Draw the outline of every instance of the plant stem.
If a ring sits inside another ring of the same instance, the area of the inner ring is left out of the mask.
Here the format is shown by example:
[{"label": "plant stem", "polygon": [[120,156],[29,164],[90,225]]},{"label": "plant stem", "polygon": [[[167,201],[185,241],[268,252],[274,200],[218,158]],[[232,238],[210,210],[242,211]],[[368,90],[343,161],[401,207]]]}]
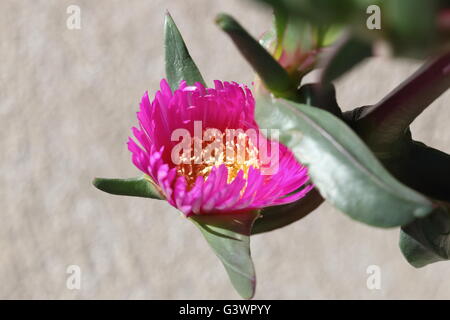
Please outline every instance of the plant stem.
[{"label": "plant stem", "polygon": [[436,99],[450,87],[450,52],[447,52],[426,63],[418,70],[377,104],[373,106],[366,108],[358,121],[357,127],[366,142],[373,146],[390,145],[400,139],[413,120],[431,104]]},{"label": "plant stem", "polygon": [[287,72],[258,41],[251,36],[234,18],[226,14],[220,14],[216,19],[216,23],[223,31],[227,33],[243,56],[253,68],[269,90],[277,96],[293,100],[297,99],[296,85],[289,76]]}]

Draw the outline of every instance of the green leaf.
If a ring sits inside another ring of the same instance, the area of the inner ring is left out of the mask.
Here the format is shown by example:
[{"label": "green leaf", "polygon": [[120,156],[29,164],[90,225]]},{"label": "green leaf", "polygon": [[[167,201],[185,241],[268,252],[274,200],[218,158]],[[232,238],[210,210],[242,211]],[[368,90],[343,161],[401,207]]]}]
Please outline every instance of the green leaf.
[{"label": "green leaf", "polygon": [[272,91],[275,95],[287,98],[291,98],[296,96],[296,88],[285,69],[276,61],[266,49],[245,30],[242,27],[236,20],[230,16],[225,14],[221,14],[216,18],[216,22],[222,30],[224,30],[230,37],[244,57],[251,65],[270,91]]},{"label": "green leaf", "polygon": [[389,26],[390,40],[397,52],[414,57],[424,57],[430,50],[437,35],[436,24],[437,9],[438,7],[437,0],[410,0],[406,1],[402,0],[390,0],[383,2],[384,7],[382,12],[385,13],[385,23]]},{"label": "green leaf", "polygon": [[353,0],[341,0],[337,1],[323,0],[257,0],[271,5],[275,8],[278,7],[282,7],[292,15],[295,15],[302,19],[306,19],[315,23],[316,24],[326,24],[345,21],[351,14],[354,6],[353,4]]},{"label": "green leaf", "polygon": [[422,143],[412,140],[409,136],[409,140],[403,141],[395,148],[401,151],[397,154],[391,152],[392,158],[383,161],[388,169],[402,182],[412,188],[433,199],[450,202],[450,155],[436,149],[429,147]]},{"label": "green leaf", "polygon": [[446,71],[450,63],[450,52],[446,51],[423,64],[418,70],[375,105],[365,108],[355,123],[355,129],[368,145],[373,149],[378,149],[383,152],[390,151],[389,149],[396,149],[395,143],[401,138],[414,120],[440,96],[450,87],[450,73]]},{"label": "green leaf", "polygon": [[329,112],[340,118],[342,117],[342,112],[337,102],[336,97],[336,93],[334,85],[330,83],[326,84],[315,83],[303,85],[299,90],[299,95],[300,97],[299,102],[310,106],[314,106],[320,108]]},{"label": "green leaf", "polygon": [[279,7],[275,7],[274,10],[274,23],[276,35],[276,48],[274,52],[274,57],[279,57],[281,54],[284,35],[287,27],[288,21],[288,17],[287,13],[284,9],[284,8]]},{"label": "green leaf", "polygon": [[328,25],[330,26],[325,26],[318,29],[317,33],[318,37],[318,46],[321,47],[327,47],[333,45],[341,36],[344,32],[344,30],[343,26],[339,25]]},{"label": "green leaf", "polygon": [[228,274],[232,284],[237,291],[243,298],[248,299],[252,298],[254,294],[256,282],[255,272],[250,253],[250,236],[253,223],[259,214],[258,211],[248,212],[233,214],[203,215],[195,215],[190,218],[198,227],[211,247],[223,264]]},{"label": "green leaf", "polygon": [[401,229],[399,246],[406,260],[412,265],[417,268],[423,267],[429,264],[450,259],[450,218],[449,203],[436,209],[433,213],[426,217],[415,221],[405,226]]},{"label": "green leaf", "polygon": [[328,83],[333,81],[362,61],[366,58],[372,56],[372,48],[371,44],[361,40],[349,34],[345,34],[335,46],[331,47],[329,52],[322,58],[320,63],[323,69],[321,76],[321,83]]},{"label": "green leaf", "polygon": [[418,190],[430,196],[435,199],[450,202],[450,155],[439,150],[427,146],[421,142],[413,141],[410,152],[410,157],[406,169],[410,169],[409,174],[411,177],[413,174],[418,188],[423,188],[423,190]]},{"label": "green leaf", "polygon": [[181,80],[185,80],[189,86],[199,82],[206,86],[201,74],[190,55],[182,37],[175,23],[169,13],[166,13],[164,30],[165,36],[165,60],[166,76],[169,84],[172,89],[173,90],[177,89]]},{"label": "green leaf", "polygon": [[95,178],[92,183],[98,189],[111,194],[121,195],[150,198],[155,199],[162,199],[164,198],[154,185],[147,177],[143,176],[144,177],[140,177],[125,179],[117,179],[99,178]]},{"label": "green leaf", "polygon": [[256,220],[252,230],[252,234],[257,234],[274,230],[283,227],[301,219],[313,211],[322,204],[324,200],[316,189],[311,189],[304,197],[297,201],[289,204],[278,206],[262,208],[260,215],[260,218]]},{"label": "green leaf", "polygon": [[354,219],[374,226],[385,227],[392,227],[407,224],[416,218],[425,216],[432,211],[432,204],[422,195],[400,183],[388,173],[368,148],[346,124],[328,112],[315,108],[280,99],[271,101],[261,100],[257,103],[256,117],[261,128],[279,129],[281,133],[280,140],[291,149],[299,160],[309,168],[309,173],[315,186],[319,189],[321,195],[339,209]]}]

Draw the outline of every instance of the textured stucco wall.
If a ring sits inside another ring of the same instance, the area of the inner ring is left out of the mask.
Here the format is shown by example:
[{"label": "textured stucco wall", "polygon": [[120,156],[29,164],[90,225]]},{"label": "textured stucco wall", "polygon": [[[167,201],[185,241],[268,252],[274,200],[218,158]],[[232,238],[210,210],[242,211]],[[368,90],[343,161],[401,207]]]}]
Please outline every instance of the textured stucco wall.
[{"label": "textured stucco wall", "polygon": [[[245,0],[148,1],[142,0],[1,0],[0,5],[0,247],[0,298],[115,298],[238,298],[228,281],[224,270],[197,230],[165,202],[113,196],[98,191],[90,185],[93,176],[130,177],[138,173],[131,163],[125,143],[135,119],[139,99],[146,89],[154,91],[164,73],[162,38],[164,10],[170,10],[207,81],[215,79],[232,80],[251,84],[252,71],[230,42],[213,23],[214,15],[223,10],[234,15],[255,35],[261,34],[270,24],[270,12]],[[257,298],[450,298],[450,263],[439,263],[417,271],[405,262],[398,248],[398,230],[380,230],[354,222],[325,203],[305,219],[281,230],[253,237],[252,249],[258,277]],[[339,100],[344,109],[375,102],[418,67],[414,62],[376,58],[368,62],[340,80],[337,86]],[[412,126],[415,137],[450,153],[448,124],[450,117],[450,94],[445,94]],[[77,292],[66,289],[66,267],[72,263],[82,267],[82,288]],[[82,30],[71,31],[66,28],[66,7],[71,4],[80,5],[82,12]],[[372,264],[380,265],[382,272],[382,290],[371,291],[366,288],[366,267]]]}]

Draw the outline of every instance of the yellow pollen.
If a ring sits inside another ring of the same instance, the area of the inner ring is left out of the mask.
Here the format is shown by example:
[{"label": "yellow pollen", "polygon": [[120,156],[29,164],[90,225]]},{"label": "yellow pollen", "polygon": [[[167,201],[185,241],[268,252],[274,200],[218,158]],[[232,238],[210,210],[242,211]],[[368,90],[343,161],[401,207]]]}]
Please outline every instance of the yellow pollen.
[{"label": "yellow pollen", "polygon": [[229,137],[225,133],[215,137],[214,141],[200,141],[193,139],[190,156],[181,156],[181,164],[177,165],[177,173],[185,177],[189,188],[193,186],[198,176],[203,176],[206,180],[214,167],[219,167],[224,163],[228,170],[227,183],[231,183],[236,177],[241,169],[245,178],[247,178],[250,167],[257,169],[261,166],[258,159],[258,149],[254,144],[251,138],[242,132],[238,132],[233,136]]}]

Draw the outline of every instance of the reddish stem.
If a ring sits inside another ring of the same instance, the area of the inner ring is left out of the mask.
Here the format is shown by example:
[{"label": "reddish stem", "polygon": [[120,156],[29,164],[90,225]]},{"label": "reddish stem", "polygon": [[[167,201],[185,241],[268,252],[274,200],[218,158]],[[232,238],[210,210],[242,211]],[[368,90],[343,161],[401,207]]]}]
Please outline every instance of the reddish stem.
[{"label": "reddish stem", "polygon": [[375,105],[366,109],[358,124],[358,128],[368,127],[365,136],[372,144],[379,145],[388,145],[398,140],[416,117],[436,99],[450,87],[450,52],[446,52],[438,57],[426,63],[411,76],[389,94],[381,101]]}]

